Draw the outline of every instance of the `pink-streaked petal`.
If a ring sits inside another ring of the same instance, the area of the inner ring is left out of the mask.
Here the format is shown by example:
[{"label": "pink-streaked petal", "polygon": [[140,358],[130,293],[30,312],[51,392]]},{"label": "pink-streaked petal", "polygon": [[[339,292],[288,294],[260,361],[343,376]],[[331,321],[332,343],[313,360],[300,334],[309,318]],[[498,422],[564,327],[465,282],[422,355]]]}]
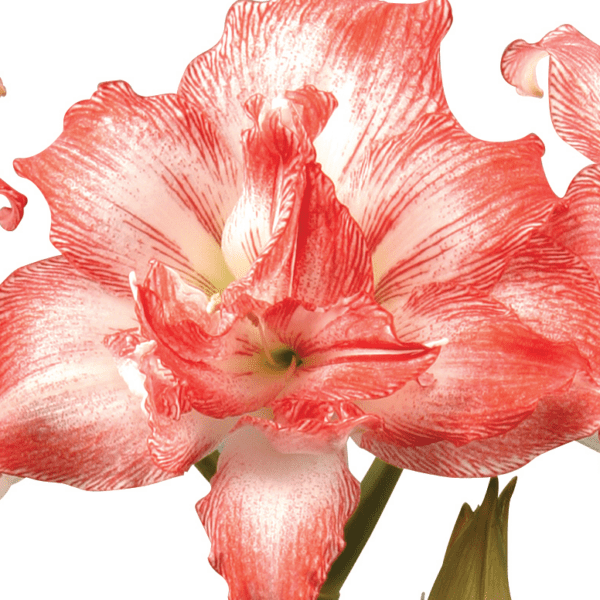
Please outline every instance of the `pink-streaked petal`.
[{"label": "pink-streaked petal", "polygon": [[239,421],[236,428],[249,424],[261,431],[278,452],[299,454],[315,454],[345,451],[349,435],[367,428],[376,429],[382,425],[379,416],[367,414],[352,402],[334,401],[316,401],[312,398],[302,400],[283,400],[273,406],[274,420],[262,419],[250,416],[243,416]]},{"label": "pink-streaked petal", "polygon": [[10,207],[4,207],[0,208],[0,226],[7,231],[12,231],[17,227],[22,219],[25,205],[27,204],[27,198],[2,180],[0,178],[0,195],[6,198],[10,202]]},{"label": "pink-streaked petal", "polygon": [[[228,581],[230,598],[237,600],[315,600],[333,562],[344,547],[343,527],[359,502],[360,486],[348,470],[345,451],[339,450],[317,453],[283,453],[278,451],[266,435],[251,425],[245,425],[229,436],[219,460],[217,472],[211,481],[211,492],[196,507],[211,540],[210,564]],[[285,441],[285,432],[280,436]]]},{"label": "pink-streaked petal", "polygon": [[244,135],[246,170],[243,195],[227,222],[223,242],[224,253],[235,274],[243,277],[228,288],[224,295],[224,303],[230,307],[245,295],[256,301],[272,304],[290,297],[305,303],[323,306],[334,304],[342,298],[358,294],[373,295],[373,287],[371,261],[362,233],[345,206],[338,202],[333,184],[315,162],[315,153],[311,141],[333,109],[335,102],[331,96],[308,86],[288,94],[285,108],[267,108],[262,98],[254,99],[248,104],[256,126]]},{"label": "pink-streaked petal", "polygon": [[0,289],[0,472],[48,481],[62,482],[86,489],[111,489],[141,486],[163,480],[172,476],[155,465],[151,458],[147,442],[150,431],[141,404],[141,398],[132,392],[121,376],[111,353],[103,343],[104,336],[114,330],[131,328],[136,325],[133,302],[106,294],[100,285],[84,278],[71,267],[64,258],[58,257],[28,266],[11,275]]},{"label": "pink-streaked petal", "polygon": [[300,3],[290,0],[260,3],[247,1],[235,3],[228,16],[223,37],[214,48],[195,59],[189,66],[181,82],[179,94],[199,104],[220,130],[225,131],[232,149],[241,156],[239,132],[247,126],[240,104],[258,92],[270,99],[308,84],[333,93],[341,105],[318,141],[319,159],[326,173],[336,181],[346,165],[356,159],[373,140],[381,140],[405,130],[416,117],[424,113],[447,109],[443,94],[439,61],[439,45],[451,22],[450,6],[445,0],[431,0],[418,4],[405,5],[368,0],[312,0]]},{"label": "pink-streaked petal", "polygon": [[588,365],[573,345],[552,343],[525,326],[507,307],[477,291],[451,286],[432,285],[413,294],[403,311],[394,317],[405,326],[397,332],[406,340],[428,339],[439,340],[442,345],[438,358],[426,373],[388,398],[357,403],[366,412],[380,416],[384,423],[384,432],[367,432],[365,438],[376,440],[387,437],[400,446],[425,444],[440,440],[446,440],[458,445],[507,432],[516,426],[533,412],[539,399],[568,385],[577,372],[588,370]]},{"label": "pink-streaked petal", "polygon": [[451,117],[437,114],[424,117],[410,132],[372,148],[362,164],[353,171],[348,184],[339,188],[339,197],[360,225],[372,255],[378,301],[385,305],[407,295],[414,286],[457,280],[464,285],[488,288],[498,279],[505,264],[513,253],[525,246],[532,232],[546,220],[557,199],[547,183],[541,162],[544,146],[535,135],[513,142],[486,142],[469,136]]},{"label": "pink-streaked petal", "polygon": [[596,279],[585,262],[566,249],[541,234],[531,239],[529,246],[512,260],[493,291],[493,296],[514,311],[522,322],[547,339],[560,343],[574,343],[585,357],[593,363],[596,372],[600,373],[600,289]]},{"label": "pink-streaked petal", "polygon": [[269,366],[259,328],[248,318],[223,318],[220,309],[212,313],[208,311],[209,300],[202,291],[187,284],[172,270],[159,263],[153,265],[144,284],[137,287],[138,312],[144,337],[155,342],[154,354],[173,374],[178,381],[178,392],[190,406],[208,416],[219,419],[256,410],[266,405],[280,393],[287,380],[286,373],[275,370]]},{"label": "pink-streaked petal", "polygon": [[575,379],[570,388],[545,397],[539,401],[534,412],[513,429],[499,436],[473,441],[465,445],[458,446],[446,441],[415,447],[404,447],[381,438],[355,436],[357,443],[383,460],[398,467],[449,477],[490,477],[509,472],[521,467],[539,455],[559,446],[592,434],[600,428],[600,393],[596,385],[580,374]]},{"label": "pink-streaked petal", "polygon": [[561,205],[557,208],[544,232],[563,246],[575,254],[587,263],[598,280],[600,280],[600,241],[598,233],[600,229],[600,166],[592,165],[585,168],[576,175],[569,187]]},{"label": "pink-streaked petal", "polygon": [[387,396],[402,387],[406,382],[419,376],[435,361],[438,351],[416,343],[403,343],[396,337],[391,315],[374,302],[364,298],[350,298],[326,308],[308,308],[295,301],[285,301],[269,309],[264,316],[264,323],[276,333],[283,344],[294,350],[302,364],[291,377],[283,393],[286,398],[316,398],[334,400],[356,400]]},{"label": "pink-streaked petal", "polygon": [[51,240],[70,262],[89,276],[123,295],[130,295],[128,276],[132,270],[144,276],[150,259],[162,260],[211,294],[223,288],[233,279],[224,261],[220,247],[220,239],[225,220],[240,195],[239,171],[223,146],[215,129],[203,114],[175,95],[140,97],[124,82],[101,84],[91,100],[78,103],[66,113],[63,133],[48,149],[33,157],[14,161],[17,172],[36,183],[49,203],[52,214]]},{"label": "pink-streaked petal", "polygon": [[144,398],[143,407],[148,416],[149,433],[148,440],[149,450],[155,464],[166,471],[182,475],[196,462],[214,450],[237,421],[235,418],[223,419],[215,419],[199,413],[193,409],[185,393],[187,389],[168,368],[164,366],[157,356],[155,342],[144,340],[137,332],[124,330],[107,337],[104,342],[111,351],[122,375],[128,376],[130,388],[135,377],[139,395]]},{"label": "pink-streaked petal", "polygon": [[535,68],[539,60],[546,55],[550,55],[549,80],[549,95],[550,111],[553,124],[560,137],[594,162],[600,162],[600,79],[597,75],[600,71],[600,46],[590,40],[570,25],[564,25],[547,34],[539,43],[530,44],[522,40],[517,40],[509,45],[502,58],[502,71],[504,78],[522,94],[541,97],[542,93],[535,79]]}]

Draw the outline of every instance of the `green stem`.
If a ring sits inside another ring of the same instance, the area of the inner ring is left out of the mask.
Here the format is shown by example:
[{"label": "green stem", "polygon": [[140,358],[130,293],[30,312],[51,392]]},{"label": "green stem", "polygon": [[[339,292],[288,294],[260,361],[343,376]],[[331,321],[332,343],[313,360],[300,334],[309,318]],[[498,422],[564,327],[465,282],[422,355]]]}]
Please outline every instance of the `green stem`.
[{"label": "green stem", "polygon": [[321,590],[318,600],[339,600],[340,590],[373,531],[386,505],[401,474],[402,470],[392,466],[376,457],[361,483],[361,499],[358,507],[346,524],[344,534],[346,542],[346,547],[331,567],[328,577]]},{"label": "green stem", "polygon": [[217,463],[220,451],[216,450],[210,454],[206,456],[201,460],[194,465],[209,483],[211,479],[216,472],[217,468]]},{"label": "green stem", "polygon": [[[341,588],[372,533],[386,505],[403,470],[392,466],[376,457],[361,483],[361,497],[358,507],[346,524],[344,532],[346,547],[334,563],[331,568],[327,579],[322,587],[318,600],[339,600]],[[219,452],[215,451],[194,465],[209,482],[216,471]]]}]

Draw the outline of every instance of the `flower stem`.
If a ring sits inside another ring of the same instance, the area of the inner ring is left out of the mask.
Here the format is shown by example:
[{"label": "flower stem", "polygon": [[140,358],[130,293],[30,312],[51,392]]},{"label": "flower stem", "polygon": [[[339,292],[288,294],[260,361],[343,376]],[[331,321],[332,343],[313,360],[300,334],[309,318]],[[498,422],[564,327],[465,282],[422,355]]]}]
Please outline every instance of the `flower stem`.
[{"label": "flower stem", "polygon": [[361,499],[358,507],[346,524],[344,534],[346,542],[346,547],[332,566],[327,579],[322,587],[318,600],[338,600],[340,596],[340,590],[373,531],[385,507],[403,470],[393,467],[376,457],[361,483]]},{"label": "flower stem", "polygon": [[198,470],[205,478],[209,482],[214,474],[216,473],[217,467],[217,463],[220,451],[216,450],[210,454],[206,456],[201,460],[194,464]]}]

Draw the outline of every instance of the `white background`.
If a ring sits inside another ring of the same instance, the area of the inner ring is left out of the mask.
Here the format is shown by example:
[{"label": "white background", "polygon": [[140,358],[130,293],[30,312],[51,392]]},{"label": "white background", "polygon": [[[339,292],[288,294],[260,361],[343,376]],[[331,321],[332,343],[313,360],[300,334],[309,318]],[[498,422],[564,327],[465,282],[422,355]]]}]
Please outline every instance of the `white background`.
[{"label": "white background", "polygon": [[[175,91],[187,62],[218,40],[228,2],[197,0],[170,0],[163,2],[111,0],[93,3],[70,0],[4,0],[0,8],[0,74],[9,92],[0,102],[0,176],[30,197],[22,227],[11,233],[0,231],[0,280],[18,266],[55,253],[48,241],[49,212],[37,188],[13,174],[11,159],[36,154],[52,142],[61,131],[63,114],[71,104],[92,94],[98,82],[124,78],[143,96]],[[184,477],[144,489],[99,493],[84,492],[61,485],[26,481],[12,488],[0,504],[0,599],[61,598],[65,600],[131,599],[226,599],[227,587],[206,561],[210,546],[193,506],[210,488],[194,469]],[[600,42],[600,20],[591,0],[454,0],[454,25],[442,46],[443,79],[450,104],[461,123],[475,136],[497,140],[514,139],[536,131],[548,145],[544,165],[556,193],[563,194],[570,179],[587,162],[559,140],[550,128],[546,100],[522,99],[502,79],[498,67],[503,48],[516,37],[534,41],[560,24],[570,23]],[[574,442],[543,456],[516,472],[520,476],[511,506],[509,568],[513,600],[599,599],[600,523],[597,498],[600,491],[600,455]],[[452,526],[463,501],[475,506],[482,500],[488,480],[454,480],[404,472],[384,516],[343,590],[342,600],[357,600],[365,598],[419,600],[422,591],[428,592],[437,574]],[[368,455],[353,450],[350,464],[358,477],[367,469]],[[503,486],[512,475],[500,477]]]}]

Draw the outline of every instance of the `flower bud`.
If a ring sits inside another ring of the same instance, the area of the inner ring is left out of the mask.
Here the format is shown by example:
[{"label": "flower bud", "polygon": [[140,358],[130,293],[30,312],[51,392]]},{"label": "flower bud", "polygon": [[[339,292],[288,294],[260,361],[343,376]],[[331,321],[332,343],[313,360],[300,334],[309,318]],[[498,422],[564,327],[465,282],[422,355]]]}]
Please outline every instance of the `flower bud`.
[{"label": "flower bud", "polygon": [[491,479],[482,505],[474,511],[466,503],[462,506],[451,536],[441,569],[435,581],[428,600],[510,600],[508,576],[507,547],[508,517],[509,503],[516,484],[516,476],[509,483],[498,497],[498,478]]}]

